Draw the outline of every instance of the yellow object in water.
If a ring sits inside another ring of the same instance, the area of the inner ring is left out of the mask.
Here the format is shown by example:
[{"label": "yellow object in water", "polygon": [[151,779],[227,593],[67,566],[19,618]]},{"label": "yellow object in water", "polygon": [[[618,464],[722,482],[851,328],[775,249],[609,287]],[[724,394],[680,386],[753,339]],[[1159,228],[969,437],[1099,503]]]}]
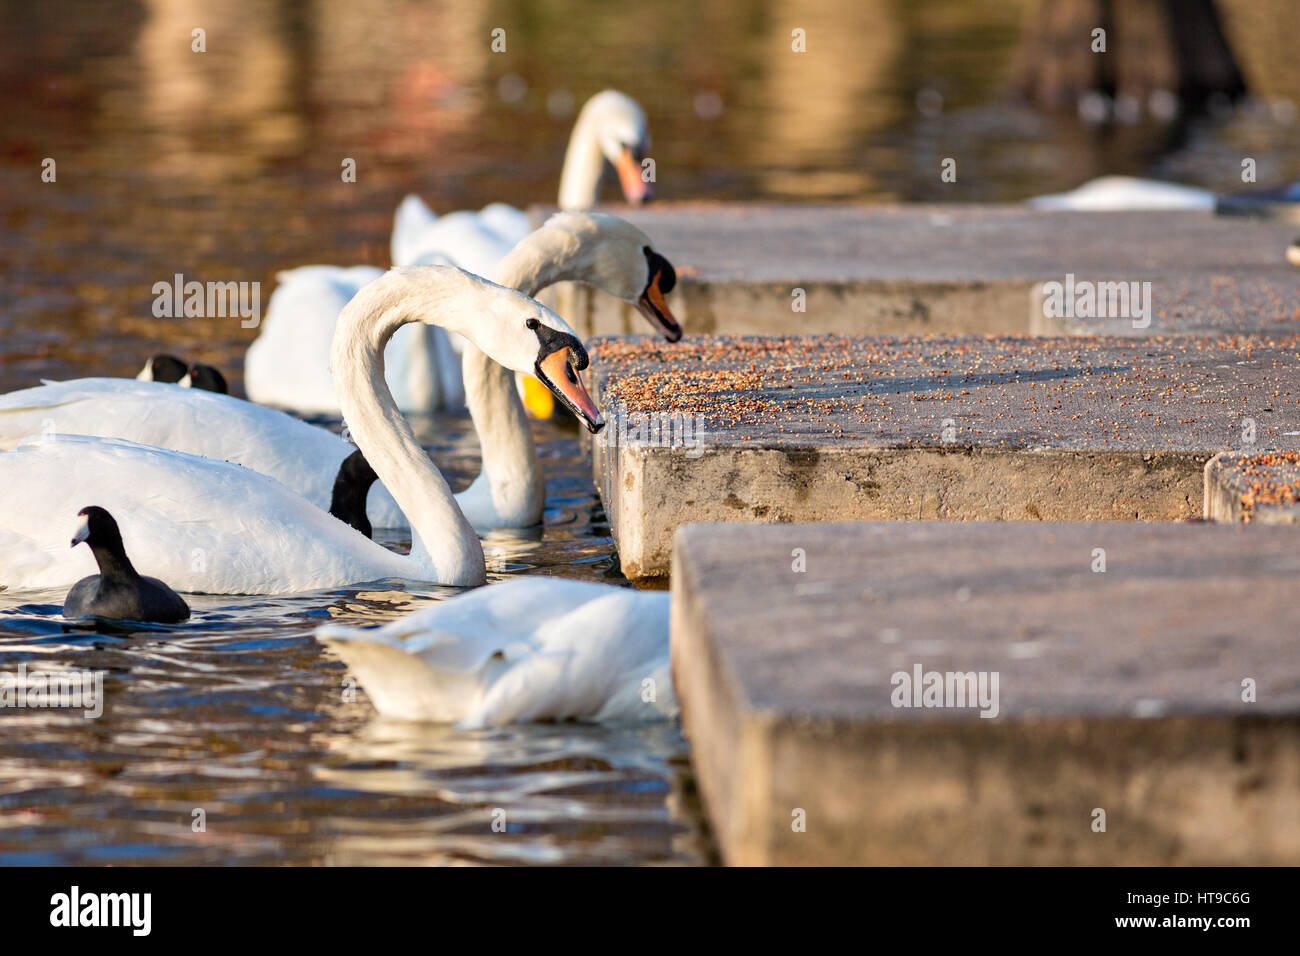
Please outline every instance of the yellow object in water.
[{"label": "yellow object in water", "polygon": [[547,420],[551,418],[555,410],[555,400],[551,391],[537,379],[532,376],[521,376],[522,384],[522,398],[525,408],[532,417],[542,420]]}]

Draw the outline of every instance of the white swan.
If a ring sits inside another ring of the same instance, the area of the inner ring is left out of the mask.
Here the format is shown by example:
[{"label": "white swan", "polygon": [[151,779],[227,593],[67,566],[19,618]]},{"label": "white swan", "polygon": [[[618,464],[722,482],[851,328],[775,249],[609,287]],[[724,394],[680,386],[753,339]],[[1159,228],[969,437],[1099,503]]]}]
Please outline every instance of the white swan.
[{"label": "white swan", "polygon": [[316,630],[319,638],[338,653],[363,686],[381,714],[401,719],[452,722],[468,729],[523,721],[575,719],[602,722],[629,722],[671,719],[679,713],[668,660],[670,595],[580,581],[535,577],[519,578],[461,594],[378,628],[364,629],[329,623]]},{"label": "white swan", "polygon": [[1039,196],[1027,200],[1028,204],[1039,209],[1096,211],[1201,209],[1214,210],[1216,196],[1208,190],[1172,183],[1122,176],[1105,176],[1090,181],[1069,192]]},{"label": "white swan", "polygon": [[[329,381],[327,357],[335,317],[355,292],[380,272],[372,267],[345,268],[319,265],[280,272],[258,337],[245,356],[245,389],[251,400],[308,414],[338,414],[338,408]],[[391,253],[394,266],[452,264],[478,275],[491,276],[502,259],[531,230],[528,214],[497,202],[477,212],[461,211],[439,217],[418,197],[410,194],[400,203],[395,216]],[[649,143],[646,116],[636,101],[617,91],[607,90],[592,97],[581,110],[570,139],[561,178],[559,204],[562,209],[583,209],[595,204],[606,160],[617,170],[627,200],[636,203],[650,197],[649,184],[642,181],[641,163]],[[462,343],[438,329],[415,325],[396,334],[385,353],[386,378],[399,408],[408,413],[427,413],[464,404],[458,353]]]},{"label": "white swan", "polygon": [[[561,210],[585,210],[595,205],[606,169],[611,166],[617,173],[624,196],[630,204],[638,204],[652,198],[652,186],[642,178],[642,163],[650,144],[647,119],[641,106],[632,98],[616,90],[606,90],[589,98],[578,115],[568,145],[560,181],[558,204]],[[439,217],[417,195],[409,195],[398,205],[390,248],[393,265],[454,264],[480,275],[489,275],[496,264],[531,228],[528,214],[504,203],[492,203],[477,212],[459,211]]]},{"label": "white swan", "polygon": [[120,440],[60,435],[26,439],[0,460],[0,588],[25,589],[68,585],[92,571],[90,557],[67,548],[67,530],[59,520],[92,502],[114,511],[123,524],[127,548],[146,567],[180,591],[220,593],[287,593],[393,577],[463,586],[485,581],[483,550],[440,473],[420,447],[389,394],[382,375],[382,349],[395,329],[410,321],[438,322],[468,337],[495,360],[517,370],[531,370],[594,431],[604,424],[569,362],[586,365],[586,351],[564,321],[534,300],[448,266],[392,271],[360,292],[341,315],[332,353],[346,421],[368,461],[402,507],[412,526],[411,555],[391,553],[271,478],[241,466]]},{"label": "white swan", "polygon": [[[112,378],[91,378],[57,382],[0,395],[0,450],[12,450],[27,436],[68,434],[120,439],[241,465],[275,479],[323,510],[328,510],[337,468],[355,448],[340,436],[279,411],[230,396],[164,383]],[[366,511],[373,527],[406,528],[406,519],[388,491],[378,484],[370,489]]]},{"label": "white swan", "polygon": [[[322,509],[329,510],[334,477],[354,446],[339,436],[277,410],[223,395],[159,383],[107,378],[50,383],[0,396],[0,450],[13,448],[23,437],[40,432],[112,437],[237,463],[276,479]],[[636,306],[670,339],[682,333],[662,297],[674,281],[674,271],[641,231],[615,216],[562,212],[520,243],[497,268],[497,283],[531,296],[557,280],[585,281]],[[481,529],[531,526],[540,522],[544,509],[544,483],[529,426],[513,387],[513,374],[470,345],[463,357],[468,406],[478,431],[483,457],[483,471],[471,486],[455,498],[473,526]],[[367,514],[373,527],[407,528],[406,518],[388,491],[377,482],[367,497]]]},{"label": "white swan", "polygon": [[[677,341],[683,332],[663,298],[675,283],[675,270],[652,246],[643,232],[615,216],[561,212],[513,250],[496,271],[496,280],[529,296],[556,282],[566,280],[586,281],[635,306],[669,341]],[[469,341],[463,352],[463,379],[469,412],[479,435],[482,451],[482,469],[478,477],[457,499],[471,523],[478,528],[526,527],[541,522],[545,503],[545,487],[528,420],[515,388],[515,374],[492,360]]]}]

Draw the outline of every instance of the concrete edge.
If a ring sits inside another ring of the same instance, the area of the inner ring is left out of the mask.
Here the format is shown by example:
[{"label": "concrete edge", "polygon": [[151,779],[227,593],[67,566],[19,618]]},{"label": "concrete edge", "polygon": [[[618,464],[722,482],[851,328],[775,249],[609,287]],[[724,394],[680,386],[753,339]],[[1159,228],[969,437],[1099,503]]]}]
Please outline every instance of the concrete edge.
[{"label": "concrete edge", "polygon": [[[677,450],[636,445],[611,446],[597,438],[593,446],[593,473],[609,518],[624,573],[633,581],[655,581],[670,573],[674,531],[686,524],[711,521],[769,523],[881,520],[1181,520],[1202,515],[1206,452],[972,448],[968,446],[920,446],[824,449],[708,446],[699,458],[687,459]],[[690,496],[702,485],[718,490],[713,496]]]},{"label": "concrete edge", "polygon": [[[877,864],[882,865],[1285,865],[1300,861],[1300,832],[1278,843],[1275,822],[1297,810],[1295,753],[1300,752],[1300,717],[1226,712],[1155,717],[1023,717],[987,722],[972,718],[915,723],[880,722],[861,725],[756,712],[736,689],[724,652],[713,643],[698,591],[700,571],[692,565],[690,541],[718,529],[705,523],[678,529],[673,554],[672,661],[683,721],[704,809],[727,865]],[[1092,831],[1093,812],[1106,809],[1109,835]],[[802,811],[808,828],[796,833],[790,824],[793,811]]]}]

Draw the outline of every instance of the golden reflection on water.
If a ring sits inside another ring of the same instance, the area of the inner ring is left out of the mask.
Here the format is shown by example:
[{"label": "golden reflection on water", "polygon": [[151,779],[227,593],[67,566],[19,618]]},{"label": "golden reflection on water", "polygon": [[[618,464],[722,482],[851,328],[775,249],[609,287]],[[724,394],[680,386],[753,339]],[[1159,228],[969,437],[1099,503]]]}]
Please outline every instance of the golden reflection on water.
[{"label": "golden reflection on water", "polygon": [[[392,211],[405,192],[420,192],[439,212],[497,201],[552,203],[574,108],[595,91],[613,85],[639,98],[650,116],[660,195],[663,199],[992,201],[1064,189],[1103,172],[1163,175],[1218,189],[1233,189],[1241,155],[1257,157],[1261,183],[1300,174],[1300,69],[1292,52],[1292,0],[1224,0],[1225,22],[1259,102],[1223,119],[1180,128],[1142,123],[1101,132],[1069,118],[1030,114],[1001,98],[1031,0],[731,0],[635,4],[574,0],[410,3],[406,0],[145,0],[138,2],[0,0],[0,391],[83,374],[131,375],[158,348],[221,366],[238,392],[243,351],[256,333],[233,319],[157,319],[150,314],[154,282],[186,279],[260,282],[264,305],[278,270],[311,263],[387,265]],[[131,633],[67,628],[58,617],[62,594],[0,594],[0,671],[43,664],[104,670],[109,707],[100,721],[44,711],[0,711],[0,863],[159,863],[698,862],[707,858],[680,735],[674,726],[621,730],[547,725],[478,733],[378,722],[365,702],[342,699],[342,667],[309,636],[323,619],[378,623],[443,597],[451,590],[389,582],[322,594],[250,599],[196,597],[190,625]],[[538,425],[550,503],[545,530],[491,534],[483,541],[492,577],[537,572],[621,582],[609,534],[573,435]],[[476,443],[463,417],[434,421],[423,436],[457,488],[477,472]],[[960,190],[938,181],[939,159],[961,156]],[[490,53],[489,32],[507,29],[507,53]],[[793,26],[807,30],[808,53],[790,51]],[[43,158],[57,160],[57,182],[39,181]],[[340,165],[355,158],[357,182],[343,183]],[[204,29],[206,52],[192,51],[193,29]],[[504,834],[489,825],[504,810]]]}]

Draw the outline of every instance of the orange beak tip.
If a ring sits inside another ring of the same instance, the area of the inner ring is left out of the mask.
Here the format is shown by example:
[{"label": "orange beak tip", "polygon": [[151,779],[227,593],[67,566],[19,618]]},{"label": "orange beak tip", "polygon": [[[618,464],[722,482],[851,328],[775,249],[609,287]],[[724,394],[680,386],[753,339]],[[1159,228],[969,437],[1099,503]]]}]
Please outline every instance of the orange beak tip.
[{"label": "orange beak tip", "polygon": [[667,341],[676,342],[682,338],[683,332],[681,325],[674,317],[665,300],[656,280],[650,284],[642,298],[641,311],[656,326]]},{"label": "orange beak tip", "polygon": [[561,349],[537,361],[538,376],[564,404],[594,432],[604,425],[600,412],[578,375],[570,369],[567,349]]}]

